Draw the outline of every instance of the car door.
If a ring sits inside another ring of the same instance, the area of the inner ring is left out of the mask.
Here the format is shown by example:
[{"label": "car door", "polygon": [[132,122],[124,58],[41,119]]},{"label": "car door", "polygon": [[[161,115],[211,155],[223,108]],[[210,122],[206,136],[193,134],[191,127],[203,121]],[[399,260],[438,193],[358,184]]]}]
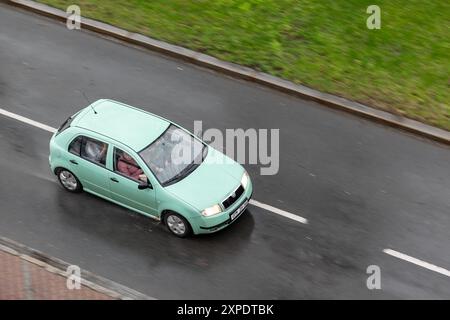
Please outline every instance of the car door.
[{"label": "car door", "polygon": [[112,152],[111,162],[112,169],[109,173],[110,183],[111,197],[115,200],[127,206],[137,210],[147,215],[155,216],[157,212],[155,188],[147,188],[142,190],[138,189],[140,183],[139,176],[144,177],[142,175],[148,176],[145,171],[147,171],[145,167],[141,164],[141,159],[139,158],[131,152],[127,152],[115,146],[111,146]]},{"label": "car door", "polygon": [[79,179],[85,190],[95,193],[95,194],[109,198],[111,196],[109,183],[108,170],[106,167],[106,161],[109,145],[101,140],[81,135],[73,139],[68,148],[69,156],[70,169]]}]

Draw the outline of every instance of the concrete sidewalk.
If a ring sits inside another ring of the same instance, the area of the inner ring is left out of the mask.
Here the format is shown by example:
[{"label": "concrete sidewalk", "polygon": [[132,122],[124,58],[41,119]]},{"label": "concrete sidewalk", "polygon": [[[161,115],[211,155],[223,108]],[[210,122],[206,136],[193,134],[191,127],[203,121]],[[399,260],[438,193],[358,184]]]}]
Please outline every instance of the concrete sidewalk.
[{"label": "concrete sidewalk", "polygon": [[137,300],[143,300],[154,299],[109,280],[93,274],[85,270],[79,270],[80,281],[78,285],[75,285],[73,274],[68,272],[70,264],[56,258],[48,256],[40,252],[9,239],[0,237],[0,300]]},{"label": "concrete sidewalk", "polygon": [[0,300],[58,300],[62,299],[77,300],[107,300],[116,299],[104,293],[101,293],[81,284],[80,289],[68,289],[67,284],[67,277],[51,271],[42,266],[38,265],[19,255],[3,250],[4,248],[0,247],[0,278]]}]

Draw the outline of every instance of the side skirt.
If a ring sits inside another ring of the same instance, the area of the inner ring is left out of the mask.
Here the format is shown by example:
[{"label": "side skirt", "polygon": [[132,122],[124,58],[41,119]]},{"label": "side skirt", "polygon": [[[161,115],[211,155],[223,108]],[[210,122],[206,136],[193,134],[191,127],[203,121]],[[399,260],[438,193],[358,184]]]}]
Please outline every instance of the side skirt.
[{"label": "side skirt", "polygon": [[153,219],[157,221],[161,221],[160,217],[155,216],[142,211],[131,207],[127,205],[121,203],[111,198],[97,193],[89,189],[84,188],[83,190],[96,196],[106,200],[123,207],[130,210],[138,213],[145,216]]}]

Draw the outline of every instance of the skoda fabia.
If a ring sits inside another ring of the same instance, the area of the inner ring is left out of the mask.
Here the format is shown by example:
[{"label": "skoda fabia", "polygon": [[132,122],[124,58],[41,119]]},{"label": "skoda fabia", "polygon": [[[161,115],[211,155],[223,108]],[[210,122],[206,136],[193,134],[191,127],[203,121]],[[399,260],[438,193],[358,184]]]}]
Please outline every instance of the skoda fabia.
[{"label": "skoda fabia", "polygon": [[75,193],[83,190],[142,214],[163,222],[171,233],[179,237],[185,237],[191,234],[211,233],[224,228],[236,220],[246,209],[252,194],[252,184],[248,174],[241,165],[205,143],[200,139],[186,130],[168,120],[145,111],[116,101],[103,99],[97,101],[68,118],[51,138],[49,161],[51,169],[66,190]]}]

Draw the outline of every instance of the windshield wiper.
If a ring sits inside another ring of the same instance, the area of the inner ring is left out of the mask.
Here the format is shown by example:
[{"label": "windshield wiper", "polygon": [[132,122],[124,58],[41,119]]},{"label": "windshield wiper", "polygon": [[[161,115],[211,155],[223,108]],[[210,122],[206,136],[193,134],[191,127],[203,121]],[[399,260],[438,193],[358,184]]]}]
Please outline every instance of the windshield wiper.
[{"label": "windshield wiper", "polygon": [[203,162],[206,157],[208,149],[205,145],[202,151],[201,157],[201,161],[202,162],[198,163],[194,160],[190,165],[185,168],[180,172],[168,180],[163,183],[164,187],[175,182],[177,182],[181,180],[185,177],[187,176],[193,171]]},{"label": "windshield wiper", "polygon": [[184,174],[184,170],[174,176],[168,180],[164,182],[164,186],[166,186],[172,183],[172,182],[176,182],[177,181],[181,178],[182,178]]},{"label": "windshield wiper", "polygon": [[173,183],[173,182],[177,182],[185,177],[195,169],[198,164],[195,164],[194,162],[192,163],[180,172],[168,180],[164,182],[164,186],[166,186]]}]

